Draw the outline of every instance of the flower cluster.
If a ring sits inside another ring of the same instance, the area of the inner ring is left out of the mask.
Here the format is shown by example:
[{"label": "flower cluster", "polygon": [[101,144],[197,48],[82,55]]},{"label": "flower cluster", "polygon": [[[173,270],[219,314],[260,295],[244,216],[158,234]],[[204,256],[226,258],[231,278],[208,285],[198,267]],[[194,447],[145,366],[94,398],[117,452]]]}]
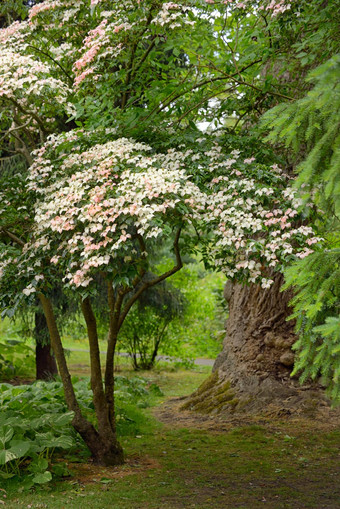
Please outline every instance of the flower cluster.
[{"label": "flower cluster", "polygon": [[[124,138],[115,139],[102,144],[92,144],[82,130],[51,137],[45,145],[35,153],[35,161],[30,170],[28,187],[39,195],[35,215],[35,242],[27,247],[26,258],[32,266],[37,251],[49,255],[52,266],[61,267],[66,285],[81,287],[89,285],[96,271],[110,270],[120,260],[128,256],[133,266],[141,255],[138,238],[147,246],[144,257],[152,246],[152,239],[159,239],[167,235],[176,224],[188,225],[193,224],[200,233],[209,260],[230,278],[260,283],[264,289],[271,284],[264,267],[278,267],[289,257],[296,256],[302,258],[312,252],[310,246],[321,240],[314,236],[311,228],[297,223],[301,213],[292,205],[295,198],[294,191],[287,187],[284,177],[273,174],[270,168],[266,170],[273,182],[274,188],[257,177],[257,166],[253,157],[243,160],[237,150],[226,158],[221,146],[212,143],[210,149],[203,151],[170,149],[166,154],[154,153],[150,146]],[[205,184],[199,188],[194,182],[197,173],[204,174]],[[263,175],[264,169],[262,164],[259,174]]]},{"label": "flower cluster", "polygon": [[[35,234],[36,239],[47,239],[44,250],[56,249],[57,253],[51,256],[51,264],[66,266],[64,279],[68,284],[83,287],[89,284],[96,270],[103,270],[116,259],[131,253],[138,248],[138,239],[142,238],[146,245],[150,239],[158,239],[171,229],[171,225],[194,222],[197,217],[198,203],[204,204],[205,197],[194,183],[190,182],[188,174],[173,157],[153,154],[151,147],[124,138],[93,146],[86,150],[73,150],[67,155],[61,153],[57,162],[52,165],[49,156],[66,140],[71,138],[73,134],[50,139],[48,144],[37,152],[35,162],[31,168],[28,187],[39,192],[40,198],[36,208],[35,221],[36,225]],[[42,249],[40,244],[26,251],[27,259],[34,258],[36,248]]]},{"label": "flower cluster", "polygon": [[[277,269],[286,261],[294,257],[303,258],[312,252],[311,248],[322,239],[313,236],[312,229],[302,223],[300,211],[292,203],[297,200],[293,190],[288,187],[285,178],[251,158],[244,160],[236,149],[227,157],[215,140],[202,140],[192,148],[170,149],[165,153],[155,153],[151,146],[125,138],[116,138],[111,130],[89,132],[78,130],[59,135],[54,135],[35,153],[27,183],[28,192],[36,194],[34,225],[31,239],[25,246],[16,263],[16,277],[22,281],[24,295],[28,297],[43,287],[54,272],[67,286],[81,289],[90,286],[97,273],[128,273],[132,278],[140,263],[157,248],[161,239],[167,238],[180,228],[193,228],[199,232],[206,260],[233,280],[255,282],[266,288],[271,284],[266,267]],[[11,270],[12,265],[2,259],[0,279]]]},{"label": "flower cluster", "polygon": [[51,69],[48,65],[27,55],[21,55],[3,47],[0,56],[0,99],[15,105],[17,118],[21,118],[23,124],[29,124],[28,129],[35,129],[38,127],[37,118],[42,117],[45,122],[49,120],[53,121],[56,115],[65,113],[73,114],[73,107],[69,100],[71,90],[60,80],[52,76]]},{"label": "flower cluster", "polygon": [[[187,17],[190,8],[179,3],[169,2],[154,4],[147,2],[140,2],[134,3],[129,0],[124,0],[114,5],[108,3],[109,11],[101,11],[100,16],[104,18],[96,27],[88,32],[84,39],[79,58],[74,62],[73,69],[76,76],[74,84],[76,89],[90,74],[92,78],[99,79],[105,71],[105,66],[100,66],[106,56],[110,56],[110,60],[115,59],[121,55],[131,51],[131,42],[136,38],[147,47],[160,31],[164,38],[164,28],[172,30],[188,25],[192,25],[196,23]],[[100,2],[100,9],[104,8],[106,2]],[[92,6],[97,6],[99,2],[94,2]],[[137,48],[141,44],[135,44]]]},{"label": "flower cluster", "polygon": [[[258,7],[256,2],[255,6],[259,8],[259,9],[263,9],[271,12],[273,16],[275,16],[288,10],[291,9],[291,4],[289,0],[263,0]],[[208,4],[215,4],[222,3],[228,6],[233,7],[240,9],[245,9],[250,6],[254,5],[254,0],[244,0],[240,1],[236,0],[222,0],[222,2],[215,0],[204,0]]]},{"label": "flower cluster", "polygon": [[190,20],[183,17],[183,13],[188,12],[189,8],[178,4],[173,2],[168,2],[163,4],[157,15],[153,18],[152,23],[162,26],[167,25],[172,29],[183,26],[183,24],[188,25],[192,25],[196,22]]}]

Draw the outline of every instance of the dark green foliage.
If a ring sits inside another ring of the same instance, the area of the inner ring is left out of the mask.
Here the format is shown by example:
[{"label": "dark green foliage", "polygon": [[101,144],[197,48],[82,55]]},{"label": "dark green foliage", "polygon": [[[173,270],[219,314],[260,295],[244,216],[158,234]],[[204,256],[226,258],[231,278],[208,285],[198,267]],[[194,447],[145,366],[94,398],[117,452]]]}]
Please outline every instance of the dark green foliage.
[{"label": "dark green foliage", "polygon": [[302,382],[309,378],[314,379],[321,375],[323,384],[327,386],[330,397],[336,402],[340,402],[340,283],[340,243],[338,238],[337,247],[321,252],[315,252],[305,259],[296,263],[286,270],[285,275],[287,283],[285,287],[292,286],[296,289],[296,294],[292,301],[294,308],[293,318],[297,318],[296,327],[300,337],[293,347],[297,353],[293,375],[300,372]]},{"label": "dark green foliage", "polygon": [[[54,462],[58,452],[65,451],[72,456],[76,453],[78,460],[88,455],[85,445],[70,425],[74,413],[68,411],[64,398],[62,383],[58,381],[52,382],[40,381],[30,385],[13,386],[9,384],[0,384],[0,405],[1,409],[0,420],[0,483],[14,485],[19,482],[23,489],[29,489],[35,484],[42,484],[50,481],[53,475],[57,477],[69,475],[66,465]],[[120,436],[134,436],[148,421],[140,409],[148,406],[151,397],[163,395],[155,383],[149,388],[146,380],[138,377],[131,379],[121,376],[116,376],[115,383],[117,431]],[[94,417],[92,397],[89,381],[74,379],[74,387],[82,410],[92,421]]]},{"label": "dark green foliage", "polygon": [[268,111],[263,118],[263,125],[271,130],[267,140],[277,142],[282,140],[286,147],[293,149],[296,158],[300,163],[297,168],[298,175],[294,186],[300,189],[306,200],[312,199],[316,205],[324,210],[329,210],[339,216],[340,212],[340,74],[340,55],[336,55],[311,73],[308,78],[308,83],[314,87],[301,99],[292,103],[284,103]]},{"label": "dark green foliage", "polygon": [[22,0],[7,0],[0,3],[0,28],[10,25],[14,21],[24,19],[28,16],[28,8],[34,5],[34,3],[38,3],[31,0],[26,1]]},{"label": "dark green foliage", "polygon": [[[169,336],[168,331],[169,325],[175,318],[179,318],[184,313],[185,302],[183,294],[176,288],[166,281],[145,291],[127,317],[120,333],[120,344],[122,348],[127,350],[131,357],[134,369],[151,369],[155,364],[160,347],[169,340]],[[150,274],[149,279],[155,276]]]},{"label": "dark green foliage", "polygon": [[340,126],[340,55],[336,55],[310,73],[308,80],[313,86],[304,98],[289,104],[282,104],[266,113],[263,122],[264,126],[271,129],[268,139],[274,142],[283,141],[286,147],[292,149],[299,163],[296,169],[298,174],[295,182],[295,186],[304,200],[314,203],[314,219],[319,235],[324,238],[323,245],[305,259],[295,263],[285,271],[286,282],[285,288],[292,287],[296,294],[292,302],[294,309],[292,317],[296,319],[296,329],[299,335],[299,339],[294,346],[296,353],[296,361],[293,374],[300,373],[302,382],[309,378],[316,379],[320,374],[330,396],[335,402],[340,400],[340,263]]}]

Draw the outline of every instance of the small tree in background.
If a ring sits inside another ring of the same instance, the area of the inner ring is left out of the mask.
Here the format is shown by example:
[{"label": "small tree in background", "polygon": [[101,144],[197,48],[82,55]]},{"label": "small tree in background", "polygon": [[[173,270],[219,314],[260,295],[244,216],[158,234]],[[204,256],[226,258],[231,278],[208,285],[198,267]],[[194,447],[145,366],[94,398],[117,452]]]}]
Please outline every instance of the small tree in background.
[{"label": "small tree in background", "polygon": [[[183,296],[180,291],[164,281],[155,287],[151,288],[142,294],[138,302],[132,309],[124,323],[121,332],[121,338],[118,345],[127,350],[131,357],[133,366],[135,370],[144,369],[148,370],[154,367],[160,347],[164,348],[170,339],[168,335],[168,328],[171,322],[176,318],[180,318],[183,313],[185,305]],[[155,275],[149,274],[146,279],[153,279]]]}]

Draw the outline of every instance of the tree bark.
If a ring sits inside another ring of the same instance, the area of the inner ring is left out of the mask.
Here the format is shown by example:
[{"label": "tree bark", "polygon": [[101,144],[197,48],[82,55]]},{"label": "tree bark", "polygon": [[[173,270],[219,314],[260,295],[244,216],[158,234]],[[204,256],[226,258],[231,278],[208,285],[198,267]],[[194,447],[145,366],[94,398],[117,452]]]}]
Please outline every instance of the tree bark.
[{"label": "tree bark", "polygon": [[47,323],[43,312],[39,310],[35,312],[35,326],[34,333],[36,344],[35,352],[36,360],[36,380],[49,380],[59,373],[58,372],[56,361],[51,349],[50,341]]},{"label": "tree bark", "polygon": [[280,291],[283,280],[283,276],[277,272],[274,277],[274,284],[268,289],[263,289],[257,285],[243,286],[227,282],[224,293],[229,305],[229,317],[226,324],[226,335],[222,351],[215,362],[212,375],[184,404],[182,407],[208,413],[221,413],[232,414],[236,412],[289,414],[294,412],[311,413],[324,398],[318,387],[310,384],[301,387],[298,381],[290,377],[294,362],[294,355],[291,347],[297,338],[294,332],[294,321],[286,321],[292,310],[288,306],[293,294]]},{"label": "tree bark", "polygon": [[49,331],[52,348],[56,358],[61,378],[63,383],[65,398],[68,408],[74,412],[72,423],[75,429],[81,436],[88,447],[95,463],[105,466],[114,466],[123,462],[123,454],[121,448],[117,448],[116,444],[109,440],[107,440],[105,436],[101,436],[92,424],[83,417],[77,400],[75,394],[67,364],[52,305],[50,301],[44,294],[40,293],[38,296],[43,308]]},{"label": "tree bark", "polygon": [[91,387],[93,394],[93,399],[98,425],[98,431],[102,441],[107,444],[107,447],[116,458],[114,464],[118,464],[123,463],[123,451],[117,439],[114,415],[112,415],[114,400],[114,377],[112,372],[112,380],[110,386],[111,390],[108,401],[104,392],[102,378],[100,356],[96,321],[89,298],[82,300],[82,311],[86,322],[88,334],[90,350],[91,380]]}]

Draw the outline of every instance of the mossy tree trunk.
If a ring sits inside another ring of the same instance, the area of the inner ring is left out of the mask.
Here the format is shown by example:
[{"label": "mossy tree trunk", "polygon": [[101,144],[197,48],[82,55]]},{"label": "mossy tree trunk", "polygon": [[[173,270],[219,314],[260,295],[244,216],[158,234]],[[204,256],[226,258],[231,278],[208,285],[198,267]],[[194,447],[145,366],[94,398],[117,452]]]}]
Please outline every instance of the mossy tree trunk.
[{"label": "mossy tree trunk", "polygon": [[227,282],[224,293],[229,305],[229,317],[226,324],[226,335],[222,351],[215,362],[212,376],[184,404],[184,408],[215,413],[256,412],[267,412],[290,413],[298,409],[302,411],[311,409],[320,396],[319,392],[315,386],[306,386],[301,388],[297,380],[290,378],[294,362],[294,355],[291,348],[297,338],[294,332],[294,321],[286,321],[292,310],[288,306],[293,294],[281,291],[283,276],[277,272],[274,277],[274,284],[268,289],[263,289],[257,285],[243,286]]}]

